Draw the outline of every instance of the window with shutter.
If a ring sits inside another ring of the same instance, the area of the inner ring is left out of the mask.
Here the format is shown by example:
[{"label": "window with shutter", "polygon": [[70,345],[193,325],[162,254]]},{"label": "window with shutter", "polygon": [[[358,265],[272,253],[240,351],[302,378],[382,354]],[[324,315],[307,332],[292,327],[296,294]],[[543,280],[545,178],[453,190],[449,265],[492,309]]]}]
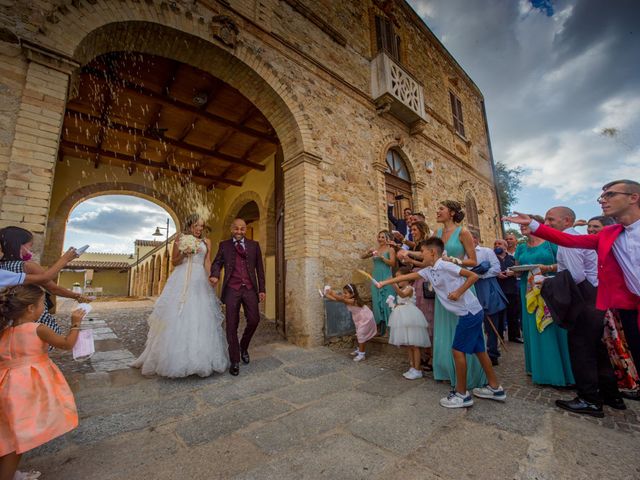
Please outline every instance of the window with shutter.
[{"label": "window with shutter", "polygon": [[395,33],[392,22],[388,19],[377,14],[375,17],[376,41],[376,45],[378,52],[383,51],[387,53],[391,57],[398,62],[400,62],[400,36]]},{"label": "window with shutter", "polygon": [[470,192],[467,192],[465,199],[465,205],[467,224],[468,228],[471,232],[475,232],[479,235],[480,231],[479,218],[476,202],[474,198]]},{"label": "window with shutter", "polygon": [[453,125],[456,132],[461,136],[466,138],[464,126],[463,114],[462,110],[462,106],[461,102],[457,96],[450,91],[450,97],[451,107],[453,118]]}]

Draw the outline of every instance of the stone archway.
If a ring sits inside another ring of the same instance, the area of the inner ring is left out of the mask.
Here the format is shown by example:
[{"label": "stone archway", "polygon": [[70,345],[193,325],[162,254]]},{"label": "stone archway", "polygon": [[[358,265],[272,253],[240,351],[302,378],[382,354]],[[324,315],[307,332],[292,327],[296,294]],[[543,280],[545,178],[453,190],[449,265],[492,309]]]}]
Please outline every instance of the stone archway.
[{"label": "stone archway", "polygon": [[187,212],[182,210],[179,205],[174,204],[167,196],[148,187],[133,183],[122,183],[106,182],[83,186],[67,195],[54,212],[50,213],[47,225],[44,250],[41,259],[41,263],[48,265],[53,263],[61,254],[66,230],[66,223],[72,210],[81,202],[98,196],[113,194],[136,196],[155,203],[167,211],[174,221],[178,230],[181,224],[181,220],[187,216]]},{"label": "stone archway", "polygon": [[[238,90],[267,118],[279,140],[278,168],[282,171],[287,190],[283,196],[287,215],[300,220],[295,231],[282,227],[283,265],[288,277],[301,279],[294,285],[286,287],[286,313],[294,321],[286,331],[291,341],[305,346],[323,342],[321,302],[306,301],[322,274],[319,232],[314,223],[319,213],[318,201],[321,158],[310,118],[305,111],[304,99],[296,91],[296,79],[284,71],[281,64],[290,61],[278,51],[265,44],[252,32],[239,32],[236,20],[220,15],[221,4],[215,10],[204,6],[205,13],[193,15],[176,2],[171,8],[151,2],[141,2],[131,9],[114,8],[115,3],[108,0],[97,0],[90,5],[78,1],[68,8],[57,10],[40,30],[20,43],[26,58],[25,84],[29,86],[20,96],[14,137],[34,134],[34,130],[26,125],[36,109],[47,122],[47,128],[36,131],[35,147],[21,148],[14,142],[7,174],[34,175],[34,188],[3,199],[3,203],[10,204],[38,198],[37,215],[21,221],[39,237],[43,237],[45,226],[50,233],[45,256],[50,256],[53,235],[62,229],[60,225],[48,225],[49,215],[58,209],[49,209],[57,151],[70,81],[79,66],[103,53],[116,51],[134,51],[161,56],[202,69]],[[230,43],[227,36],[219,36],[221,22],[234,32]],[[28,161],[38,154],[37,165]]]}]

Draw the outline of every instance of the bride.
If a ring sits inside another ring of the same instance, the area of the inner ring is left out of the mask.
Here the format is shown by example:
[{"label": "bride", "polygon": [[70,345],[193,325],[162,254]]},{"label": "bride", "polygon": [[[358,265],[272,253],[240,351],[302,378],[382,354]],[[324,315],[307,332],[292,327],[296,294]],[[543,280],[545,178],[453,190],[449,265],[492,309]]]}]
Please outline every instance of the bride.
[{"label": "bride", "polygon": [[208,281],[208,273],[211,263],[210,254],[211,248],[209,239],[203,238],[204,222],[198,214],[192,214],[185,221],[185,233],[177,235],[172,252],[172,262],[175,267],[158,299],[148,320],[149,330],[144,351],[132,366],[140,369],[143,375],[158,375],[166,377],[183,377],[195,374],[205,378],[215,372],[224,372],[229,367],[228,346],[221,325],[224,317],[214,290]]}]

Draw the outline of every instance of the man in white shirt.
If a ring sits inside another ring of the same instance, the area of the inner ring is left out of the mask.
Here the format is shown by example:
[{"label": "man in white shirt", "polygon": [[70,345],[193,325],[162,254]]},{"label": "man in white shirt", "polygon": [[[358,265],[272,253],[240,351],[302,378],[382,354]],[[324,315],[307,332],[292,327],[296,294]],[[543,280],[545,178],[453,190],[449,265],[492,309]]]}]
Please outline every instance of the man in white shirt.
[{"label": "man in white shirt", "polygon": [[[536,236],[560,245],[573,248],[591,249],[596,251],[598,256],[598,274],[599,282],[596,305],[602,311],[609,310],[620,319],[629,349],[636,366],[640,364],[640,331],[638,319],[640,312],[640,182],[628,179],[610,181],[602,187],[602,192],[597,201],[601,205],[603,214],[615,218],[618,223],[604,227],[597,235],[569,235],[545,225],[541,225],[526,214],[515,212],[513,216],[503,218],[503,220],[521,225],[527,225]],[[631,393],[623,392],[623,396],[640,401],[640,391]]]},{"label": "man in white shirt", "polygon": [[[556,406],[574,412],[600,417],[604,415],[603,403],[615,409],[626,409],[625,405],[617,386],[617,382],[605,346],[601,340],[604,329],[604,312],[595,309],[598,282],[597,273],[597,254],[595,250],[558,246],[557,264],[546,267],[547,270],[568,271],[581,293],[585,302],[573,328],[568,331],[569,349],[573,373],[576,381],[577,397],[572,400],[556,400]],[[576,218],[574,211],[568,207],[561,206],[550,209],[545,216],[545,224],[557,230],[573,235],[581,235],[573,228]]]},{"label": "man in white shirt", "polygon": [[507,304],[507,300],[497,281],[497,277],[501,270],[500,262],[493,250],[489,248],[481,246],[478,232],[473,231],[472,235],[474,242],[478,266],[473,269],[480,277],[475,285],[476,293],[485,313],[484,328],[487,339],[487,351],[493,366],[499,365],[500,352],[498,346],[499,341],[496,332],[502,337],[505,327],[505,316]]}]

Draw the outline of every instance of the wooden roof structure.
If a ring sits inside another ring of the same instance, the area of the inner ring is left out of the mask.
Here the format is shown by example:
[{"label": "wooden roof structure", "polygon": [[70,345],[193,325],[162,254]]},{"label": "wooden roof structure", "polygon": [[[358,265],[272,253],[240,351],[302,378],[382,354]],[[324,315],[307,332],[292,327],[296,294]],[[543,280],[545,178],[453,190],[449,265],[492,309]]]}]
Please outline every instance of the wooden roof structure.
[{"label": "wooden roof structure", "polygon": [[261,112],[237,90],[209,74],[196,68],[167,58],[131,52],[114,52],[97,58],[81,69],[75,94],[67,104],[60,146],[60,153],[90,160],[96,168],[102,163],[121,166],[131,174],[136,171],[146,172],[156,178],[163,175],[180,175],[184,184],[189,180],[208,187],[226,188],[231,185],[240,186],[242,177],[251,170],[265,171],[264,161],[277,150],[278,140],[274,130]]}]

